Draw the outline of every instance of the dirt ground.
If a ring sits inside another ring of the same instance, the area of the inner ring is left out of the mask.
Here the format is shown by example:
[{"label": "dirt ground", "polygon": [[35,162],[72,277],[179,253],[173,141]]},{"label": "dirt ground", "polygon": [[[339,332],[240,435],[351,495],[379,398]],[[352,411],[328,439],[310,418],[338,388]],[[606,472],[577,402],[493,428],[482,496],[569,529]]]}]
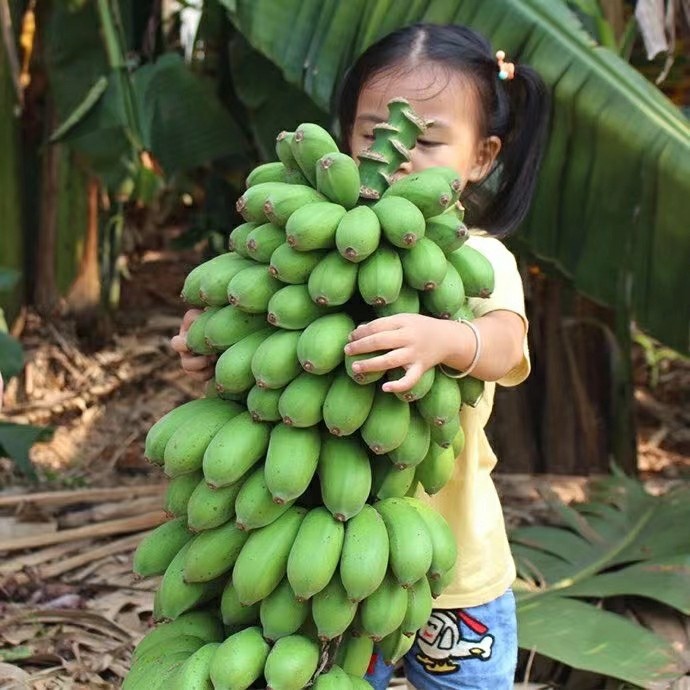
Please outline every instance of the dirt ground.
[{"label": "dirt ground", "polygon": [[[0,460],[0,586],[0,688],[117,688],[126,671],[132,647],[151,625],[152,592],[158,581],[137,582],[131,573],[131,554],[143,531],[160,523],[165,517],[160,507],[164,481],[161,471],[142,460],[145,432],[163,413],[201,393],[203,387],[184,377],[168,345],[184,309],[178,297],[185,273],[198,261],[197,255],[148,250],[129,261],[130,280],[123,283],[122,307],[113,321],[86,326],[69,319],[44,320],[26,312],[15,327],[26,349],[27,363],[24,373],[7,385],[4,414],[9,420],[54,427],[53,440],[35,446],[31,456],[40,478],[38,486],[29,486],[7,460]],[[650,491],[661,491],[690,477],[690,363],[664,358],[650,369],[643,348],[636,349],[639,468]],[[545,520],[548,510],[538,491],[547,484],[566,501],[583,499],[586,477],[496,476],[509,526]],[[52,494],[26,495],[35,490]]]}]

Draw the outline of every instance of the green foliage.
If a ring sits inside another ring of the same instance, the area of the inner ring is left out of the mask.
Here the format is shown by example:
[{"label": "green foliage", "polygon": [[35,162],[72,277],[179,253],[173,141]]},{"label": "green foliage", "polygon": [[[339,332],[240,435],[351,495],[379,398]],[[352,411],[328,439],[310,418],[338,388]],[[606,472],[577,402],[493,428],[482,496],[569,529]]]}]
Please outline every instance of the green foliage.
[{"label": "green foliage", "polygon": [[[690,126],[676,107],[631,67],[608,49],[595,45],[577,18],[564,4],[534,0],[439,0],[405,3],[383,0],[374,3],[309,0],[225,0],[231,19],[252,45],[272,60],[291,82],[304,89],[322,108],[327,108],[345,67],[369,44],[392,29],[418,21],[467,24],[485,34],[512,58],[534,65],[553,90],[552,132],[532,211],[521,232],[531,250],[541,258],[554,262],[574,283],[579,290],[598,301],[632,312],[642,328],[678,350],[687,351],[690,319],[690,236],[682,230],[686,223],[685,203],[690,191]],[[674,304],[676,317],[668,318],[668,304]]]},{"label": "green foliage", "polygon": [[670,644],[659,636],[620,615],[603,609],[600,603],[610,597],[635,596],[649,598],[676,609],[686,615],[690,613],[690,532],[682,527],[690,522],[690,487],[684,485],[661,496],[649,495],[639,482],[617,472],[613,476],[594,483],[588,501],[570,508],[552,497],[550,503],[567,527],[533,526],[513,530],[511,540],[519,577],[517,587],[519,646],[554,658],[573,667],[591,671],[647,687],[653,682],[669,681],[683,674],[682,662]]}]

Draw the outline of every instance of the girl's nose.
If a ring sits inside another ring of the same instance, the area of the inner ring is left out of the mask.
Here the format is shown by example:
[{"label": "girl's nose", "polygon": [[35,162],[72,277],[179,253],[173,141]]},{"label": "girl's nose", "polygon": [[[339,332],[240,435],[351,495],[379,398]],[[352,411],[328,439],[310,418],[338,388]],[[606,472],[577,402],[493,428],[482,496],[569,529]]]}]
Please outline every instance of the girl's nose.
[{"label": "girl's nose", "polygon": [[412,172],[413,166],[411,161],[404,161],[399,167],[396,171],[395,176],[397,178],[408,175]]}]

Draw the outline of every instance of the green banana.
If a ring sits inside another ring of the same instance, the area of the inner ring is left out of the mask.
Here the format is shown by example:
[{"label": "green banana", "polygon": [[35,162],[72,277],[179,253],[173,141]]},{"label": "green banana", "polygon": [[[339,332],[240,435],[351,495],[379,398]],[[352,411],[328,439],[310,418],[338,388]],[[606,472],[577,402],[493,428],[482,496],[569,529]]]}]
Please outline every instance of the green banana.
[{"label": "green banana", "polygon": [[464,287],[461,279],[453,264],[448,261],[447,268],[445,276],[435,289],[422,293],[422,304],[429,313],[439,318],[450,319],[462,305],[465,299]]},{"label": "green banana", "polygon": [[285,228],[292,214],[303,207],[314,203],[325,202],[325,198],[314,189],[305,185],[292,184],[271,190],[263,208],[266,218],[275,225]]},{"label": "green banana", "polygon": [[316,625],[319,639],[323,641],[329,641],[342,635],[352,622],[356,613],[359,604],[350,600],[338,574],[336,572],[324,588],[314,595],[312,603],[312,615]]},{"label": "green banana", "polygon": [[262,223],[246,222],[234,228],[231,232],[228,239],[228,247],[229,251],[233,251],[241,257],[248,258],[249,254],[246,247],[246,241],[250,232]]},{"label": "green banana", "polygon": [[399,628],[388,635],[380,641],[377,648],[383,659],[386,664],[390,665],[394,664],[398,661],[410,650],[414,643],[414,637],[411,638],[403,634],[401,629]]},{"label": "green banana", "polygon": [[461,404],[460,390],[456,379],[449,377],[438,369],[431,387],[426,395],[415,402],[417,409],[427,422],[432,425],[441,426],[453,418],[458,416]]},{"label": "green banana", "polygon": [[305,252],[322,249],[330,249],[335,247],[335,235],[337,227],[346,212],[342,206],[326,201],[310,203],[294,211],[285,225],[285,235],[287,244],[294,249],[301,252]]},{"label": "green banana", "polygon": [[485,382],[472,376],[468,376],[458,379],[462,404],[466,404],[472,407],[476,407],[483,395],[485,386]]},{"label": "green banana", "polygon": [[186,527],[186,518],[182,516],[166,522],[146,534],[135,550],[133,558],[133,572],[140,577],[147,577],[163,574],[179,551],[193,537]]},{"label": "green banana", "polygon": [[206,449],[220,428],[227,422],[239,414],[242,408],[236,403],[224,400],[221,407],[216,407],[205,411],[204,415],[192,418],[183,423],[172,435],[166,445],[164,455],[164,471],[168,477],[174,477],[182,474],[200,470]]},{"label": "green banana", "polygon": [[215,351],[224,351],[245,337],[251,334],[266,328],[266,321],[263,314],[249,314],[229,304],[213,314],[206,323],[204,331],[204,337],[209,346]]},{"label": "green banana", "polygon": [[411,408],[410,413],[410,420],[406,436],[402,444],[388,453],[389,460],[401,469],[418,465],[423,461],[427,454],[430,446],[430,429],[429,425],[416,410]]},{"label": "green banana", "polygon": [[326,154],[317,160],[315,169],[317,190],[331,201],[339,204],[348,209],[355,207],[359,198],[360,180],[358,167],[355,161],[346,154],[337,151]]},{"label": "green banana", "polygon": [[371,470],[366,451],[357,440],[351,437],[342,438],[328,437],[322,443],[318,466],[318,471],[323,501],[324,504],[337,520],[347,521],[361,511],[371,490]]},{"label": "green banana", "polygon": [[405,313],[419,313],[420,309],[420,302],[419,293],[413,288],[403,283],[398,298],[390,304],[375,305],[375,310],[378,316],[382,317]]},{"label": "green banana", "polygon": [[335,234],[335,244],[342,257],[353,263],[358,263],[364,260],[375,252],[379,245],[381,234],[381,228],[378,218],[371,208],[367,206],[359,206],[350,210],[343,216],[338,225]]},{"label": "green banana", "polygon": [[201,532],[194,537],[190,543],[184,562],[184,577],[186,582],[208,582],[227,572],[234,564],[248,536],[246,532],[238,529],[234,522],[230,521],[221,526]]},{"label": "green banana", "polygon": [[256,383],[251,370],[251,361],[258,346],[269,336],[276,331],[268,327],[246,336],[223,352],[219,357],[215,366],[215,372],[216,386],[219,392],[240,393],[247,391]]},{"label": "green banana", "polygon": [[270,524],[283,514],[292,505],[293,501],[285,502],[281,504],[276,503],[266,485],[263,464],[250,474],[238,494],[235,503],[236,525],[239,530],[254,530]]},{"label": "green banana", "polygon": [[282,329],[295,330],[303,329],[316,319],[325,314],[325,310],[321,303],[313,300],[307,285],[287,285],[274,294],[268,304],[268,310],[267,321],[273,325]]},{"label": "green banana", "polygon": [[395,396],[377,389],[371,411],[361,429],[361,436],[370,449],[377,454],[385,454],[400,446],[406,437],[410,419],[410,405]]},{"label": "green banana", "polygon": [[328,132],[318,125],[311,123],[303,123],[298,126],[290,142],[291,154],[301,170],[311,185],[316,185],[317,177],[316,166],[318,161],[325,155],[339,152],[337,144]]},{"label": "green banana", "polygon": [[407,611],[408,597],[407,592],[388,571],[377,589],[362,602],[360,606],[361,623],[368,636],[376,642],[380,641],[399,627],[403,620]]},{"label": "green banana", "polygon": [[351,682],[349,677],[342,669],[333,664],[328,672],[318,675],[315,680],[312,686],[313,690],[351,690]]},{"label": "green banana", "polygon": [[383,198],[397,196],[402,197],[411,202],[421,211],[425,218],[430,218],[442,213],[454,201],[455,193],[442,175],[427,170],[402,177],[391,185],[383,194]]},{"label": "green banana", "polygon": [[187,611],[209,600],[221,592],[221,583],[218,579],[206,582],[189,583],[184,578],[185,561],[192,542],[188,541],[177,553],[163,575],[154,603],[154,620],[173,620]]},{"label": "green banana", "polygon": [[325,374],[336,368],[344,359],[344,347],[348,341],[349,334],[354,330],[355,325],[351,318],[345,313],[327,314],[313,322],[303,331],[298,343],[297,350],[298,358],[304,370],[316,374]]},{"label": "green banana", "polygon": [[400,468],[390,462],[389,458],[385,456],[376,456],[371,459],[372,465],[372,494],[379,499],[402,497],[406,495],[413,483],[415,476],[415,467],[411,466]]},{"label": "green banana", "polygon": [[245,191],[239,198],[236,203],[236,209],[244,219],[246,221],[258,224],[264,223],[268,221],[264,207],[272,190],[280,190],[288,186],[286,183],[278,182],[264,182],[252,186]]},{"label": "green banana", "polygon": [[220,643],[215,642],[213,643],[208,643],[198,649],[188,660],[184,662],[175,675],[170,690],[213,690],[213,686],[210,678],[210,663],[213,656]]},{"label": "green banana", "polygon": [[281,417],[279,410],[279,400],[286,389],[275,389],[262,388],[256,385],[248,392],[246,403],[247,408],[255,422],[272,422],[279,421]]},{"label": "green banana", "polygon": [[[285,242],[285,234],[283,229],[270,223],[260,224],[247,235],[246,242],[246,249],[250,258],[257,262],[268,264],[273,251],[279,246]],[[227,295],[227,282],[225,286]]]},{"label": "green banana", "polygon": [[476,297],[487,298],[493,293],[495,282],[494,270],[490,260],[472,246],[465,244],[463,246],[449,254],[448,259],[456,269],[460,276],[465,287],[465,292],[468,297]]},{"label": "green banana", "polygon": [[299,166],[292,152],[292,141],[294,136],[294,132],[282,131],[277,136],[275,150],[278,158],[283,164],[287,170],[298,170]]},{"label": "green banana", "polygon": [[319,250],[308,252],[301,252],[294,249],[286,242],[278,247],[271,256],[268,272],[274,277],[284,283],[291,284],[304,284],[315,267],[325,255],[325,251]]},{"label": "green banana", "polygon": [[187,524],[189,529],[196,532],[221,526],[230,520],[235,514],[235,500],[243,484],[243,479],[229,486],[217,488],[213,488],[203,479],[198,483],[189,500],[187,515]]},{"label": "green banana", "polygon": [[443,448],[450,448],[456,436],[461,431],[461,424],[459,415],[456,415],[440,426],[434,425],[430,425],[430,430],[431,440]]},{"label": "green banana", "polygon": [[181,475],[169,481],[164,498],[164,508],[167,515],[174,517],[186,516],[188,503],[191,496],[197,486],[203,479],[203,473],[199,471]]},{"label": "green banana", "polygon": [[282,503],[295,500],[306,490],[317,468],[321,444],[321,438],[317,427],[299,428],[283,424],[276,424],[271,431],[264,469],[266,484],[276,503]]},{"label": "green banana", "polygon": [[433,553],[433,547],[429,533],[424,521],[416,510],[402,498],[389,498],[378,502],[373,506],[382,517],[387,529],[390,546],[389,560],[392,573],[400,584],[404,587],[410,587],[421,578],[425,576],[430,567]]},{"label": "green banana", "polygon": [[432,495],[439,492],[447,483],[452,476],[455,465],[455,453],[452,448],[445,449],[432,442],[428,453],[424,460],[417,467],[416,478],[422,485],[427,494]]},{"label": "green banana", "polygon": [[292,381],[284,390],[278,403],[279,415],[283,422],[288,425],[300,428],[315,426],[322,420],[322,408],[332,381],[332,376],[328,374],[324,375],[317,375],[303,372]]},{"label": "green banana", "polygon": [[376,590],[383,580],[388,566],[389,554],[389,545],[388,534],[383,520],[377,511],[370,505],[365,505],[359,514],[353,517],[346,525],[340,565],[340,577],[350,600],[356,602],[362,601]]},{"label": "green banana", "polygon": [[352,676],[361,678],[365,675],[368,669],[374,649],[374,644],[372,639],[363,635],[355,636],[350,634],[341,642],[336,659],[336,663],[342,667],[345,672]]},{"label": "green banana", "polygon": [[320,659],[320,649],[318,644],[312,640],[302,635],[292,635],[279,639],[272,648],[267,658],[265,666],[265,676],[268,690],[300,690],[306,686],[316,670]]},{"label": "green banana", "polygon": [[281,282],[274,278],[262,264],[256,264],[248,267],[237,273],[229,282],[227,286],[227,301],[241,310],[248,313],[261,314],[266,312],[270,298],[282,287]]},{"label": "green banana", "polygon": [[429,168],[425,168],[424,173],[427,174],[440,175],[450,187],[454,198],[456,200],[463,188],[462,179],[454,169],[446,166],[433,166]]},{"label": "green banana", "polygon": [[453,213],[445,212],[441,214],[430,218],[426,222],[426,229],[425,236],[435,242],[443,252],[447,255],[460,248],[466,241],[469,236],[469,232],[465,224]]},{"label": "green banana", "polygon": [[227,581],[222,594],[220,605],[220,611],[223,622],[228,628],[242,628],[255,625],[259,623],[260,604],[257,602],[249,606],[245,606],[240,603],[237,593],[230,577]]},{"label": "green banana", "polygon": [[425,237],[419,240],[412,248],[405,252],[401,256],[404,279],[409,286],[420,291],[427,291],[436,289],[442,282],[446,274],[449,261],[439,247],[431,240]]},{"label": "green banana", "polygon": [[165,649],[160,651],[154,656],[149,656],[140,660],[136,660],[132,665],[129,672],[122,685],[122,690],[142,690],[142,688],[153,688],[160,690],[170,687],[170,681],[192,654],[204,643],[197,638],[184,637],[185,639],[176,639]]},{"label": "green banana", "polygon": [[288,331],[280,329],[263,340],[256,350],[251,361],[251,367],[256,383],[259,387],[274,389],[283,388],[301,372],[301,368],[297,355],[297,346],[303,331]]},{"label": "green banana", "polygon": [[466,299],[462,306],[458,310],[453,316],[452,319],[455,320],[466,319],[464,320],[472,321],[475,317],[473,312],[469,304],[469,300]]},{"label": "green banana", "polygon": [[362,373],[355,373],[352,368],[352,363],[359,361],[382,355],[382,352],[374,352],[357,355],[345,355],[345,366],[347,374],[357,383],[364,386],[379,380],[384,376],[386,372],[385,370]]},{"label": "green banana", "polygon": [[429,579],[430,586],[433,598],[438,598],[449,585],[454,581],[457,568],[453,567],[441,575],[439,578]]},{"label": "green banana", "polygon": [[[433,384],[436,369],[433,367],[426,370],[417,383],[410,389],[403,392],[395,393],[395,396],[406,402],[412,402],[425,396]],[[397,380],[403,377],[406,373],[404,369],[397,369],[392,371],[389,376],[389,380]]]},{"label": "green banana", "polygon": [[228,284],[232,279],[238,273],[251,265],[251,263],[237,253],[228,253],[220,256],[224,256],[226,261],[215,266],[212,271],[208,271],[203,274],[200,283],[199,291],[202,299],[208,306],[222,306],[226,305],[228,301],[227,294],[227,288]]},{"label": "green banana", "polygon": [[307,603],[298,599],[287,578],[284,578],[278,586],[265,598],[260,602],[260,619],[264,638],[273,641],[293,634],[301,628],[309,614],[310,607]]},{"label": "green banana", "polygon": [[332,251],[324,257],[322,261],[315,267],[308,279],[308,292],[311,299],[317,304],[323,307],[330,307],[342,305],[349,301],[356,289],[358,273],[358,266],[345,259],[336,251]]},{"label": "green banana", "polygon": [[462,426],[461,426],[451,445],[454,454],[456,458],[463,452],[465,445],[465,435]]},{"label": "green banana", "polygon": [[[235,253],[229,252],[214,257],[195,267],[187,276],[183,285],[181,296],[184,301],[193,306],[203,307],[208,305],[201,293],[202,284],[211,285],[217,283],[219,278],[228,275],[225,285],[239,268],[246,263],[242,257]],[[221,304],[227,303],[224,295]]]},{"label": "green banana", "polygon": [[306,511],[293,505],[285,513],[272,523],[251,533],[235,564],[232,577],[240,602],[246,605],[252,604],[268,596],[286,575],[288,556]]},{"label": "green banana", "polygon": [[369,690],[371,687],[371,685],[364,677],[355,675],[347,673],[349,683],[348,690]]},{"label": "green banana", "polygon": [[[298,599],[304,601],[323,589],[330,581],[338,566],[344,537],[344,524],[335,519],[325,507],[319,507],[309,511],[303,520],[296,538],[290,552],[287,567],[287,578]],[[316,553],[320,554],[318,560],[313,559]]]},{"label": "green banana", "polygon": [[148,431],[145,442],[144,455],[146,459],[155,464],[162,465],[164,460],[164,451],[168,441],[180,426],[190,419],[203,417],[207,410],[220,409],[225,409],[226,402],[216,399],[202,398],[185,403],[171,410],[158,420]]},{"label": "green banana", "polygon": [[402,634],[409,637],[414,637],[418,630],[425,626],[431,614],[433,607],[433,600],[429,583],[426,577],[422,577],[413,585],[408,590],[408,605],[405,617],[400,627]]},{"label": "green banana", "polygon": [[444,573],[454,567],[457,557],[457,545],[455,537],[445,518],[430,506],[417,498],[406,498],[405,500],[418,512],[424,521],[431,539],[433,555],[428,575],[432,580],[440,578]]},{"label": "green banana", "polygon": [[244,411],[221,428],[208,446],[203,457],[203,471],[206,482],[212,487],[224,487],[235,483],[263,457],[268,447],[271,424],[253,421],[249,412]]},{"label": "green banana", "polygon": [[403,265],[397,251],[388,245],[382,243],[374,254],[373,254],[362,263],[358,275],[358,286],[360,294],[366,303],[379,307],[386,304],[392,304],[398,299],[403,282]]},{"label": "green banana", "polygon": [[255,626],[247,628],[228,637],[216,650],[211,660],[210,669],[210,675],[214,690],[247,690],[262,674],[270,648],[268,644],[263,638],[259,627]]},{"label": "green banana", "polygon": [[221,309],[217,307],[208,307],[194,320],[186,334],[185,344],[190,351],[196,354],[203,355],[209,355],[214,354],[215,350],[205,341],[205,329],[208,322]]},{"label": "green banana", "polygon": [[383,234],[390,243],[399,248],[408,249],[416,244],[418,240],[425,236],[425,219],[420,210],[409,200],[401,196],[384,197],[371,207],[379,219]]},{"label": "green banana", "polygon": [[372,406],[376,389],[374,385],[360,385],[351,378],[344,369],[340,369],[336,375],[325,397],[323,404],[323,420],[331,434],[338,436],[349,436],[362,426],[367,418]]},{"label": "green banana", "polygon": [[266,163],[255,168],[249,175],[246,181],[246,187],[248,188],[264,182],[279,182],[291,184],[308,184],[307,179],[297,170],[288,168],[281,161]]},{"label": "green banana", "polygon": [[223,639],[223,627],[219,619],[208,611],[199,610],[183,614],[171,622],[158,625],[145,635],[135,649],[132,656],[135,661],[141,656],[152,650],[164,648],[169,639],[182,635],[187,635],[199,638],[205,642],[214,642]]}]

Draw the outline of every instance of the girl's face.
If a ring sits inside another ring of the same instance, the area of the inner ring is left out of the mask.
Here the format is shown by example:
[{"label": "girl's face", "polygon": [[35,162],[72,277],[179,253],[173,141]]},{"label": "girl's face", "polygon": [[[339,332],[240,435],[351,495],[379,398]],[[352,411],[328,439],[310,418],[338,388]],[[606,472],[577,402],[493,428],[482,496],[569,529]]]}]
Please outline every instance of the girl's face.
[{"label": "girl's face", "polygon": [[433,120],[433,124],[418,139],[409,163],[403,163],[396,174],[398,177],[435,166],[448,166],[458,173],[463,183],[479,181],[488,174],[501,146],[499,137],[482,137],[479,128],[478,100],[474,91],[463,78],[437,65],[433,64],[412,69],[404,67],[379,74],[369,81],[360,92],[350,145],[353,157],[372,143],[374,124],[388,120],[387,102],[396,97],[405,97],[416,112],[426,120]]}]

